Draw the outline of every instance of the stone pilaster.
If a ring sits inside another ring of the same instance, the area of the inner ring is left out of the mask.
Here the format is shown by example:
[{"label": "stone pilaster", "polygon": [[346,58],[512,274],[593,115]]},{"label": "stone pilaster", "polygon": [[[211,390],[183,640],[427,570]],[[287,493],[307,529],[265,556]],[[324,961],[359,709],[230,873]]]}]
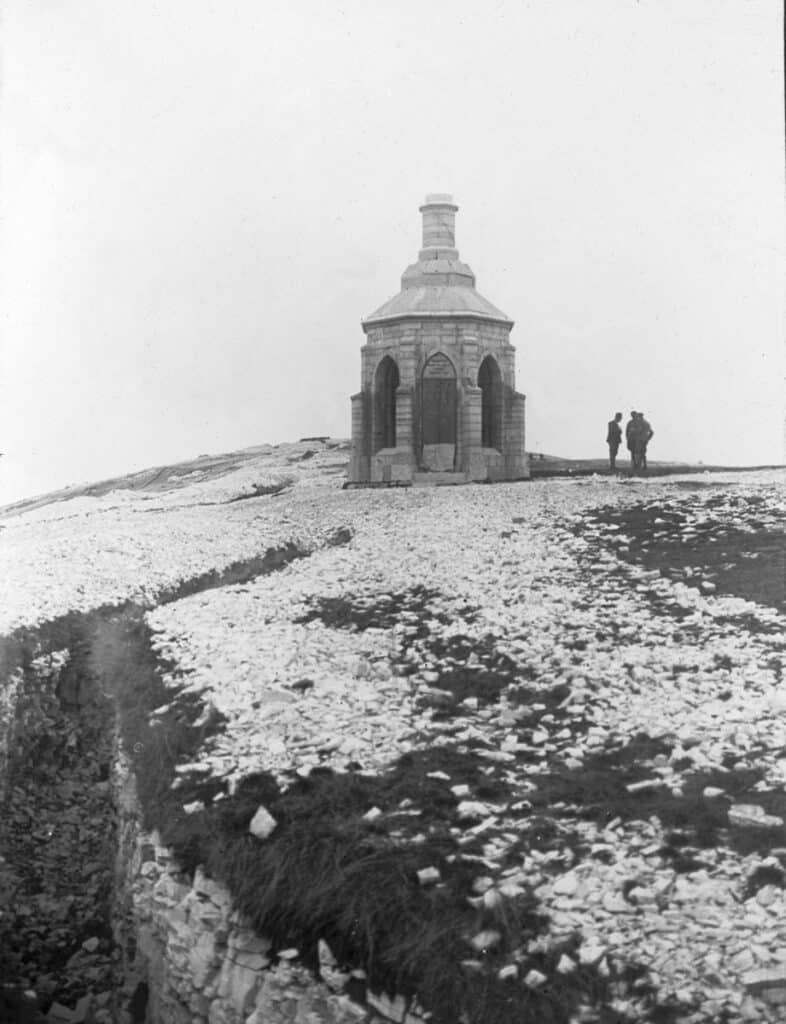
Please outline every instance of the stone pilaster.
[{"label": "stone pilaster", "polygon": [[352,443],[348,476],[348,480],[356,482],[365,482],[369,480],[369,472],[368,431],[367,398],[364,391],[351,396],[352,426]]},{"label": "stone pilaster", "polygon": [[396,393],[396,448],[413,451],[413,399],[412,388],[399,386]]},{"label": "stone pilaster", "polygon": [[399,378],[401,386],[408,386],[410,390],[414,387],[417,377],[417,355],[414,329],[410,328],[402,332],[402,337],[397,350],[397,359],[399,370]]},{"label": "stone pilaster", "polygon": [[465,386],[461,427],[462,453],[461,467],[464,472],[472,472],[473,456],[477,456],[481,449],[481,422],[482,394],[480,388],[472,386]]},{"label": "stone pilaster", "polygon": [[509,397],[505,449],[505,474],[510,479],[529,478],[529,468],[525,445],[525,395],[514,391]]}]

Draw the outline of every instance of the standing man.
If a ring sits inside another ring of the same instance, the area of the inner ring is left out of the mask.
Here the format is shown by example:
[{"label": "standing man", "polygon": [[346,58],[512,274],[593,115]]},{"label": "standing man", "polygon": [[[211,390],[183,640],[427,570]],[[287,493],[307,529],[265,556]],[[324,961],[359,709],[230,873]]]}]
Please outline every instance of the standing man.
[{"label": "standing man", "polygon": [[654,431],[642,412],[638,414],[639,416],[639,423],[638,427],[639,433],[640,457],[640,467],[643,471],[647,471],[647,457],[646,453],[648,443],[654,435]]},{"label": "standing man", "polygon": [[622,432],[620,425],[622,418],[622,413],[616,412],[613,420],[608,422],[607,437],[607,442],[609,449],[609,464],[610,472],[615,472],[616,466],[616,457],[621,442]]},{"label": "standing man", "polygon": [[626,446],[630,454],[631,466],[631,471],[635,473],[636,470],[635,441],[637,430],[637,411],[631,411],[629,420],[625,429]]}]

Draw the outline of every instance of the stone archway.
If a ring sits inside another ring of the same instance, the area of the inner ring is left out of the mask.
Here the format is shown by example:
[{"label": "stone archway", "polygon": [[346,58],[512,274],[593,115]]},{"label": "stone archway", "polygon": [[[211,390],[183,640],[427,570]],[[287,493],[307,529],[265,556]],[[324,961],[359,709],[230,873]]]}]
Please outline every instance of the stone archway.
[{"label": "stone archway", "polygon": [[500,369],[495,359],[491,356],[487,356],[481,363],[478,374],[478,386],[481,391],[481,441],[482,447],[502,450],[502,381]]},{"label": "stone archway", "polygon": [[396,392],[399,386],[399,372],[396,362],[389,356],[385,356],[377,368],[375,376],[374,399],[374,451],[377,452],[384,448],[392,448],[396,446]]},{"label": "stone archway", "polygon": [[431,356],[424,366],[421,382],[422,448],[422,463],[425,468],[436,470],[450,470],[454,467],[457,435],[457,384],[455,367],[449,358],[440,352]]}]

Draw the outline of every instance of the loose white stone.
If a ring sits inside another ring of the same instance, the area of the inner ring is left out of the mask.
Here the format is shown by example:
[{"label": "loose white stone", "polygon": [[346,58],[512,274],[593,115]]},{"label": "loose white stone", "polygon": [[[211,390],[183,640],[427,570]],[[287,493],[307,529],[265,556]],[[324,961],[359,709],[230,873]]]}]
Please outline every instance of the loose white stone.
[{"label": "loose white stone", "polygon": [[586,965],[593,966],[600,962],[605,954],[604,948],[598,944],[596,940],[588,940],[579,947],[578,953],[580,963]]},{"label": "loose white stone", "polygon": [[490,808],[484,803],[477,801],[462,801],[458,804],[457,811],[459,819],[468,820],[482,818],[489,814]]},{"label": "loose white stone", "polygon": [[418,882],[422,885],[430,885],[440,881],[441,875],[439,869],[433,866],[430,866],[417,871]]},{"label": "loose white stone", "polygon": [[751,826],[759,828],[771,828],[783,826],[784,822],[779,816],[768,815],[761,806],[750,804],[736,804],[730,807],[728,813],[729,820],[732,824],[744,826]]},{"label": "loose white stone", "polygon": [[570,872],[556,879],[553,889],[554,893],[561,895],[571,896],[575,894],[579,886],[579,880],[575,872]]},{"label": "loose white stone", "polygon": [[630,911],[632,908],[620,894],[607,892],[603,894],[602,903],[603,909],[610,913],[624,913]]},{"label": "loose white stone", "polygon": [[531,988],[536,988],[544,984],[547,980],[547,976],[535,969],[531,969],[524,978],[524,984]]},{"label": "loose white stone", "polygon": [[260,805],[252,819],[249,826],[249,830],[251,834],[260,839],[266,839],[274,830],[278,824],[276,820],[267,810],[263,805]]},{"label": "loose white stone", "polygon": [[498,930],[489,929],[477,933],[471,940],[471,945],[479,952],[496,947],[501,939],[501,934]]},{"label": "loose white stone", "polygon": [[665,781],[660,778],[652,779],[644,780],[626,785],[626,790],[631,794],[659,788],[666,785]]}]

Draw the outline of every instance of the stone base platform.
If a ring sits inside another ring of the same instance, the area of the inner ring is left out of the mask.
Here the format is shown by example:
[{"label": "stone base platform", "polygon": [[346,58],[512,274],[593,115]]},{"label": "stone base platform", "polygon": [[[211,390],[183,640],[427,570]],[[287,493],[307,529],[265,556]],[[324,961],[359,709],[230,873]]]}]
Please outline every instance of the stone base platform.
[{"label": "stone base platform", "polygon": [[437,486],[450,486],[464,484],[471,482],[468,473],[443,471],[415,472],[412,477],[412,486],[424,487]]}]

